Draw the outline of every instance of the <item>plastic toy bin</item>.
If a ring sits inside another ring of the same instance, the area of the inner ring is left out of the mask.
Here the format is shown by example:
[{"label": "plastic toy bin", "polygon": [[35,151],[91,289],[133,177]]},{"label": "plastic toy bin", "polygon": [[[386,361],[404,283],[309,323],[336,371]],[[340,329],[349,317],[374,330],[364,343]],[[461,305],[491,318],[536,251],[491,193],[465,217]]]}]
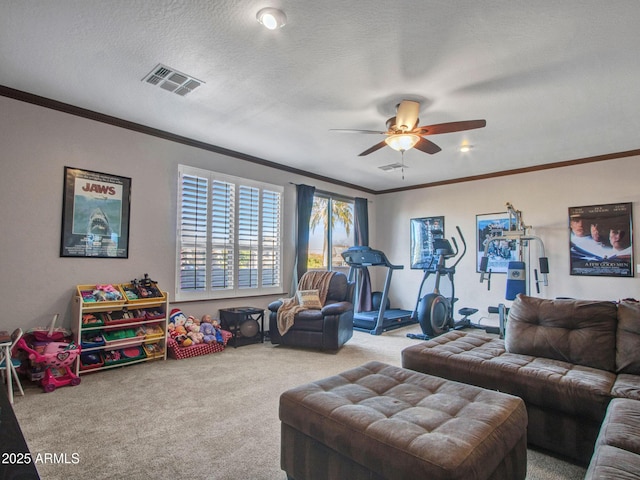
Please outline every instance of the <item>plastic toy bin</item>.
[{"label": "plastic toy bin", "polygon": [[105,332],[104,335],[105,343],[107,347],[116,349],[128,346],[133,346],[140,345],[144,340],[144,335],[137,335],[137,331],[132,328],[127,329],[113,330]]},{"label": "plastic toy bin", "polygon": [[83,349],[88,348],[100,347],[105,345],[105,340],[102,331],[92,331],[86,332],[82,334],[81,339],[81,346]]},{"label": "plastic toy bin", "polygon": [[139,295],[138,291],[133,285],[129,283],[130,284],[121,284],[120,288],[126,300],[127,304],[145,303],[149,303],[156,300],[160,302],[164,302],[166,300],[166,296],[164,292],[158,288],[156,283],[152,283],[154,287],[160,295],[134,298],[130,298],[127,296],[127,292],[132,292],[137,295]]},{"label": "plastic toy bin", "polygon": [[162,345],[163,344],[159,342],[157,343],[143,344],[143,348],[148,359],[149,358],[164,358],[165,351]]},{"label": "plastic toy bin", "polygon": [[101,352],[92,352],[90,353],[81,353],[80,358],[80,370],[84,371],[99,368],[104,366],[104,359]]},{"label": "plastic toy bin", "polygon": [[[96,285],[77,285],[77,294],[82,300],[84,306],[94,305],[107,306],[123,306],[126,302],[126,297],[123,293],[119,285],[110,284],[119,292],[122,297],[120,300],[112,300],[98,301],[92,296],[92,292],[96,290]],[[93,298],[93,301],[88,299]]]},{"label": "plastic toy bin", "polygon": [[137,310],[129,310],[125,308],[121,310],[116,310],[108,313],[105,317],[105,324],[109,326],[114,325],[139,322],[146,319],[143,311]]},{"label": "plastic toy bin", "polygon": [[140,345],[136,346],[104,351],[104,365],[107,366],[127,363],[147,357],[144,350]]}]

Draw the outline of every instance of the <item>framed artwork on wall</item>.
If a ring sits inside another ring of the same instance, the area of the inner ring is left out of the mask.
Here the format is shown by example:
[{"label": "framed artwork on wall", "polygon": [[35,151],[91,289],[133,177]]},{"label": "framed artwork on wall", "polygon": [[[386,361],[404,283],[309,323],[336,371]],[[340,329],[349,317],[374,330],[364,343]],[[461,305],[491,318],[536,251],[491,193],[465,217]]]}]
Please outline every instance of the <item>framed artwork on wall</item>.
[{"label": "framed artwork on wall", "polygon": [[517,260],[517,240],[500,238],[504,231],[515,230],[516,220],[512,215],[511,220],[511,225],[509,225],[509,215],[507,212],[487,214],[476,215],[476,251],[477,255],[476,262],[476,271],[481,273],[480,266],[484,255],[488,256],[487,272],[498,273],[507,273],[509,262]]},{"label": "framed artwork on wall", "polygon": [[425,270],[433,267],[437,264],[437,260],[433,246],[433,239],[444,238],[444,216],[431,217],[415,218],[410,220],[410,236],[411,240],[410,251],[411,258],[410,259],[411,269],[420,269]]},{"label": "framed artwork on wall", "polygon": [[569,208],[569,222],[570,274],[580,276],[600,276],[633,277],[633,268],[634,264],[632,230],[632,203],[617,203],[611,204],[586,206]]},{"label": "framed artwork on wall", "polygon": [[128,258],[131,182],[130,178],[101,173],[75,168],[65,167],[64,182],[62,226],[60,257],[71,257]]}]

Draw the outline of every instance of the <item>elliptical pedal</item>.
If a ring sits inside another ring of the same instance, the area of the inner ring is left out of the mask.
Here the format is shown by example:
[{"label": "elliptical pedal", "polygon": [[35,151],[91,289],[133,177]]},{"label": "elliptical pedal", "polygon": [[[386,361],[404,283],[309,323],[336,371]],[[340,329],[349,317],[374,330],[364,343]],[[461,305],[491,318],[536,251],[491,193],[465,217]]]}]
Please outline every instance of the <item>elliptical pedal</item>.
[{"label": "elliptical pedal", "polygon": [[478,312],[478,309],[467,307],[465,307],[458,310],[458,314],[463,316],[463,318],[454,324],[456,325],[452,328],[456,330],[469,327],[474,327],[469,318],[472,315]]},{"label": "elliptical pedal", "polygon": [[432,337],[427,336],[429,335],[423,334],[407,333],[406,335],[408,338],[420,340],[428,340]]}]

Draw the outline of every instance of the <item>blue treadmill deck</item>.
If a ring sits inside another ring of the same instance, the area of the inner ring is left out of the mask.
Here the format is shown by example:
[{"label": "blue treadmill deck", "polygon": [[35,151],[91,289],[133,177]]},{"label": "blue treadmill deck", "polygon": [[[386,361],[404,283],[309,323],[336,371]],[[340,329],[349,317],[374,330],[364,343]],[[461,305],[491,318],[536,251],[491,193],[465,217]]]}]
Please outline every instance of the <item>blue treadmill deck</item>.
[{"label": "blue treadmill deck", "polygon": [[413,313],[412,311],[396,309],[390,309],[384,311],[384,318],[381,326],[377,325],[379,311],[359,312],[354,314],[354,329],[368,332],[375,335],[381,334],[382,332],[399,328],[418,323],[418,321],[411,318]]}]

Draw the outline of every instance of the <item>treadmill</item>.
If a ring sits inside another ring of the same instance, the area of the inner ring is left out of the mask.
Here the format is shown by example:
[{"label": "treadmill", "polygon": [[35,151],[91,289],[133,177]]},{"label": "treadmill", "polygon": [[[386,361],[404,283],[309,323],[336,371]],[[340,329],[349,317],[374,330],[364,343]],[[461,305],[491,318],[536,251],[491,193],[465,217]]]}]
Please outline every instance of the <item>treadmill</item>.
[{"label": "treadmill", "polygon": [[[387,272],[379,310],[362,312],[354,310],[354,328],[363,331],[367,331],[373,335],[379,335],[386,331],[418,323],[414,318],[413,311],[397,309],[387,309],[388,294],[393,271],[404,269],[403,265],[393,265],[382,251],[372,249],[367,246],[355,246],[343,251],[341,255],[350,268],[349,273],[349,281],[352,282],[356,280],[355,276],[356,272],[365,270],[372,266],[381,266],[387,268]],[[359,283],[356,281],[354,297],[354,308],[358,308],[361,291]]]}]

